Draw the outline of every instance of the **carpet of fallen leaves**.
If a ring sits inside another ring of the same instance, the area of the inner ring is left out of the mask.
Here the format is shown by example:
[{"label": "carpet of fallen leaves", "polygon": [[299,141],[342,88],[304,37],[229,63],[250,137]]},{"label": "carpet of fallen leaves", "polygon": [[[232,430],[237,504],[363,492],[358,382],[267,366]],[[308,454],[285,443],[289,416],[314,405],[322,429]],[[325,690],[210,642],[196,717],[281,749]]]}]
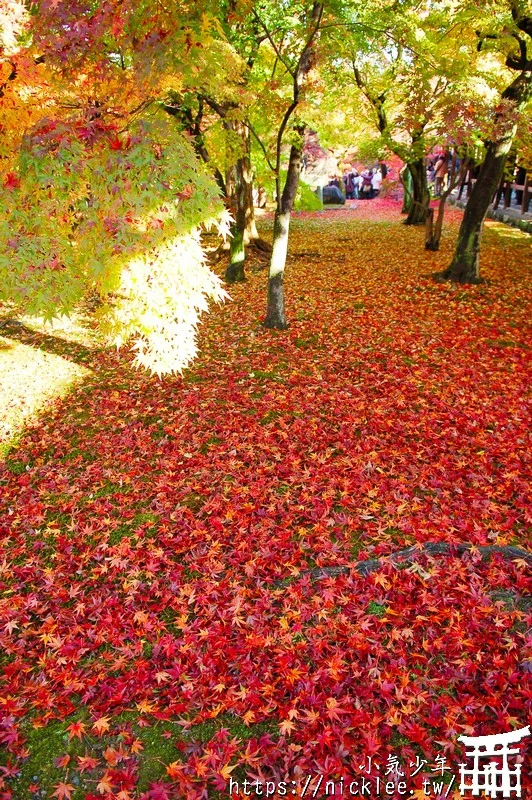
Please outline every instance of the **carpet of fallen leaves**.
[{"label": "carpet of fallen leaves", "polygon": [[422,230],[404,227],[392,202],[375,200],[349,209],[294,217],[286,286],[290,329],[282,333],[261,329],[267,272],[251,256],[247,283],[231,289],[233,301],[213,310],[201,330],[201,356],[187,375],[161,381],[130,370],[115,352],[97,351],[89,365],[94,374],[39,419],[0,467],[0,664],[2,683],[0,702],[0,798],[114,798],[118,800],[229,797],[230,781],[256,780],[287,781],[289,797],[311,779],[356,779],[370,756],[383,769],[395,753],[403,767],[412,797],[422,797],[422,778],[434,779],[438,755],[447,759],[446,782],[464,758],[458,735],[504,732],[531,722],[531,654],[526,612],[532,590],[526,562],[452,555],[392,567],[383,557],[382,570],[365,577],[355,572],[313,581],[307,571],[382,556],[412,544],[434,541],[531,545],[527,484],[530,432],[526,395],[529,361],[530,239],[503,226],[487,226],[482,258],[483,286],[459,289],[433,283],[429,274],[448,265],[459,212],[451,211],[441,253],[425,253]]}]

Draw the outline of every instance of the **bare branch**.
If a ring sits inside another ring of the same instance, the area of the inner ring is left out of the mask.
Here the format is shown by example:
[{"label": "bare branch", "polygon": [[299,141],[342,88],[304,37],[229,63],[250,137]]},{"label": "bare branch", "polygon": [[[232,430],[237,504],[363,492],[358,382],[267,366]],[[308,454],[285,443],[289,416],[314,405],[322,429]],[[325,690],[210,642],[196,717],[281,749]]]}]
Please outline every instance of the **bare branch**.
[{"label": "bare branch", "polygon": [[259,145],[265,157],[267,163],[272,172],[276,172],[275,167],[272,163],[269,157],[266,149],[264,144],[254,129],[250,122],[244,121],[243,123],[249,130]]}]

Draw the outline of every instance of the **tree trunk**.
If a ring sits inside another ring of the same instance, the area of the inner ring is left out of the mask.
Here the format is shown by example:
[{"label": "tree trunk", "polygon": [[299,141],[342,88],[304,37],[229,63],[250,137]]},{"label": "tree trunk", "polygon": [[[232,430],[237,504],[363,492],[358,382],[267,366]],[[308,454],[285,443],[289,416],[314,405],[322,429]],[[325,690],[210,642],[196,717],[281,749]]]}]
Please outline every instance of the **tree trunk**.
[{"label": "tree trunk", "polygon": [[230,247],[230,262],[225,274],[225,279],[229,282],[241,281],[245,280],[244,266],[245,258],[245,246],[250,245],[269,252],[271,247],[260,238],[256,228],[253,199],[253,176],[251,164],[251,141],[249,128],[243,121],[225,120],[224,125],[241,139],[241,155],[233,166],[227,171],[226,184],[228,203],[234,217],[235,221],[232,227],[232,237]]},{"label": "tree trunk", "polygon": [[[234,217],[234,221],[231,226],[230,251],[229,263],[224,276],[226,281],[230,283],[245,281],[245,238],[247,203],[246,161],[245,157],[241,157],[227,173],[226,185],[230,199],[230,208]],[[241,123],[231,123],[235,130]]]},{"label": "tree trunk", "polygon": [[260,239],[256,226],[255,219],[253,197],[253,174],[251,164],[251,138],[249,128],[244,126],[243,136],[244,150],[244,154],[241,160],[242,166],[242,195],[240,201],[244,211],[243,219],[244,227],[244,240],[245,244],[251,244],[256,240]]},{"label": "tree trunk", "polygon": [[447,200],[452,191],[462,182],[469,168],[469,159],[465,159],[461,164],[459,172],[456,171],[456,152],[452,160],[452,165],[447,188],[440,197],[436,220],[434,223],[434,210],[429,206],[426,223],[425,249],[438,252],[442,233],[445,209]]},{"label": "tree trunk", "polygon": [[287,176],[282,195],[277,201],[277,207],[275,215],[273,238],[273,246],[269,273],[267,311],[263,325],[267,328],[283,330],[288,327],[285,314],[284,293],[284,273],[287,253],[290,219],[297,191],[301,169],[302,143],[291,145],[290,157]]},{"label": "tree trunk", "polygon": [[438,213],[436,218],[436,222],[434,222],[434,209],[429,208],[427,212],[425,249],[438,252],[440,243],[443,225],[445,206],[448,195],[447,193],[440,198],[438,209]]},{"label": "tree trunk", "polygon": [[303,136],[305,128],[302,123],[294,125],[294,131],[298,136],[291,146],[287,175],[282,195],[280,189],[280,176],[283,136],[290,118],[299,104],[301,88],[314,64],[316,55],[314,47],[314,43],[319,31],[324,5],[318,0],[314,0],[308,19],[310,34],[303,47],[293,77],[293,99],[286,109],[277,133],[276,144],[275,174],[276,178],[276,209],[274,227],[273,246],[269,272],[267,310],[265,319],[263,323],[264,327],[283,330],[288,327],[285,314],[284,293],[284,273],[287,253],[290,218],[296,196],[302,165]]},{"label": "tree trunk", "polygon": [[231,225],[230,254],[230,262],[225,272],[225,280],[229,283],[241,282],[245,281],[245,252],[243,228],[238,226],[238,224]]},{"label": "tree trunk", "polygon": [[277,210],[275,216],[273,236],[273,244],[268,283],[267,313],[263,323],[264,327],[285,330],[288,326],[285,314],[284,291],[284,273],[287,253],[290,217],[290,211],[284,212]]},{"label": "tree trunk", "polygon": [[412,180],[410,172],[406,166],[400,171],[400,181],[403,187],[403,202],[401,212],[403,214],[408,214],[412,203]]},{"label": "tree trunk", "polygon": [[425,162],[423,158],[406,164],[412,179],[412,201],[407,218],[403,223],[407,225],[420,225],[425,223],[430,200],[430,195],[427,184],[426,171]]},{"label": "tree trunk", "polygon": [[244,244],[251,246],[261,251],[271,253],[271,247],[268,242],[261,238],[257,230],[255,218],[253,195],[253,173],[251,163],[251,138],[249,128],[245,127],[245,154],[242,160],[242,196],[241,201],[244,212]]},{"label": "tree trunk", "polygon": [[493,143],[489,145],[477,180],[468,199],[460,228],[455,252],[452,263],[448,269],[438,275],[439,278],[462,284],[474,284],[480,282],[479,261],[480,239],[484,220],[493,197],[499,185],[504,168],[505,159],[513,138],[513,134],[508,141]]}]

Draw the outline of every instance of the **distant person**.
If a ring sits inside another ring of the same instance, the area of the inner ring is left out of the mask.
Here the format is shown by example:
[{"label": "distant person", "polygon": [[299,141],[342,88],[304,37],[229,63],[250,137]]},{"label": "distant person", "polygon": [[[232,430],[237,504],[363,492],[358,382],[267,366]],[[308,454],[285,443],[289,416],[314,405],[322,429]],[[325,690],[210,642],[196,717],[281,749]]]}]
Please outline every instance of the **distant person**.
[{"label": "distant person", "polygon": [[435,166],[435,191],[434,193],[436,197],[441,196],[448,171],[448,163],[446,155],[442,155],[437,159]]},{"label": "distant person", "polygon": [[344,176],[343,180],[345,188],[346,199],[356,199],[357,193],[357,183],[356,179],[357,175],[355,170],[351,169]]},{"label": "distant person", "polygon": [[382,174],[380,169],[376,169],[372,177],[372,191],[373,197],[379,196],[381,189],[382,183],[383,177],[382,179]]},{"label": "distant person", "polygon": [[361,197],[364,199],[373,199],[372,176],[373,178],[372,171],[365,169],[362,174],[363,181],[362,182],[362,190]]},{"label": "distant person", "polygon": [[260,184],[257,191],[257,207],[263,210],[266,206],[267,200],[267,196],[265,188]]},{"label": "distant person", "polygon": [[426,169],[427,182],[429,189],[433,188],[435,180],[435,174],[436,172],[434,164],[431,160],[429,162]]}]

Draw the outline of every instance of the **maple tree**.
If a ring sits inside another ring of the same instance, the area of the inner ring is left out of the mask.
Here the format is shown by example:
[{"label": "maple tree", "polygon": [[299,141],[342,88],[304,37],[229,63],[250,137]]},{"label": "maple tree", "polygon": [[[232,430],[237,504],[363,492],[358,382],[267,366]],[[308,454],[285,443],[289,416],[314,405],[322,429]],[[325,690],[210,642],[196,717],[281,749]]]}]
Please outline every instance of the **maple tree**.
[{"label": "maple tree", "polygon": [[421,4],[414,2],[374,8],[371,4],[363,9],[346,9],[333,39],[338,53],[331,82],[338,103],[348,104],[372,126],[376,134],[369,143],[374,154],[395,153],[406,164],[402,173],[404,189],[403,212],[407,213],[406,224],[422,224],[428,219],[430,197],[426,173],[426,158],[435,146],[444,146],[465,158],[474,144],[486,110],[485,92],[487,87],[459,26],[460,13],[456,12],[456,4]]},{"label": "maple tree", "polygon": [[[219,42],[225,61],[231,60],[233,68],[226,83],[219,81],[219,75],[206,72],[203,80],[195,80],[193,90],[180,94],[172,93],[172,104],[165,106],[168,111],[180,119],[183,126],[193,138],[197,152],[203,160],[211,165],[233,217],[229,247],[229,264],[225,272],[225,280],[230,283],[245,280],[245,246],[251,244],[263,250],[269,250],[268,244],[259,237],[255,223],[253,199],[253,174],[251,162],[251,134],[248,122],[248,107],[254,95],[249,89],[251,75],[264,35],[260,33],[255,15],[249,7],[242,8],[232,2],[223,5],[220,11]],[[208,53],[208,61],[212,65],[212,53]]]},{"label": "maple tree", "polygon": [[493,111],[489,133],[485,137],[485,155],[476,181],[467,203],[452,262],[438,277],[458,283],[476,283],[480,280],[479,265],[480,240],[484,220],[490,203],[503,177],[505,163],[515,137],[522,114],[530,122],[530,112],[532,93],[532,20],[529,3],[519,0],[509,0],[488,4],[491,14],[483,14],[475,31],[478,41],[477,48],[480,52],[487,49],[501,62],[512,77],[500,94]]},{"label": "maple tree", "polygon": [[[313,2],[306,5],[296,4],[290,16],[291,9],[283,9],[284,16],[280,18],[277,7],[268,8],[265,4],[257,15],[258,25],[264,32],[274,56],[273,76],[268,88],[277,96],[277,120],[270,118],[268,122],[273,133],[273,156],[269,156],[265,145],[260,143],[267,161],[275,177],[275,202],[276,206],[271,259],[269,268],[267,308],[263,326],[282,330],[287,328],[284,297],[284,275],[288,244],[290,219],[296,196],[301,172],[305,125],[303,118],[294,119],[294,115],[303,99],[310,73],[317,63],[316,45],[324,15],[324,3]],[[289,153],[285,176],[283,181],[283,147],[287,142],[289,138]]]},{"label": "maple tree", "polygon": [[[175,76],[178,54],[183,60],[192,47],[190,30],[182,25],[165,28],[174,18],[171,9],[148,16],[145,9],[126,7],[41,3],[37,13],[22,20],[23,31],[4,50],[4,64],[13,65],[2,96],[3,135],[9,137],[17,124],[19,141],[6,159],[1,201],[8,210],[2,225],[1,296],[22,310],[50,317],[71,311],[86,293],[96,293],[104,304],[99,313],[116,344],[132,341],[137,363],[161,374],[185,367],[194,356],[197,322],[209,299],[221,300],[225,295],[219,280],[207,267],[199,239],[200,227],[216,224],[222,231],[228,222],[215,183],[194,156],[187,140],[166,120],[157,100],[163,93],[170,69]],[[24,129],[15,113],[28,105],[28,75],[37,71],[41,83],[31,85],[36,98]],[[197,35],[208,39],[208,27],[202,20]],[[182,83],[186,83],[188,67],[183,63]]]}]

